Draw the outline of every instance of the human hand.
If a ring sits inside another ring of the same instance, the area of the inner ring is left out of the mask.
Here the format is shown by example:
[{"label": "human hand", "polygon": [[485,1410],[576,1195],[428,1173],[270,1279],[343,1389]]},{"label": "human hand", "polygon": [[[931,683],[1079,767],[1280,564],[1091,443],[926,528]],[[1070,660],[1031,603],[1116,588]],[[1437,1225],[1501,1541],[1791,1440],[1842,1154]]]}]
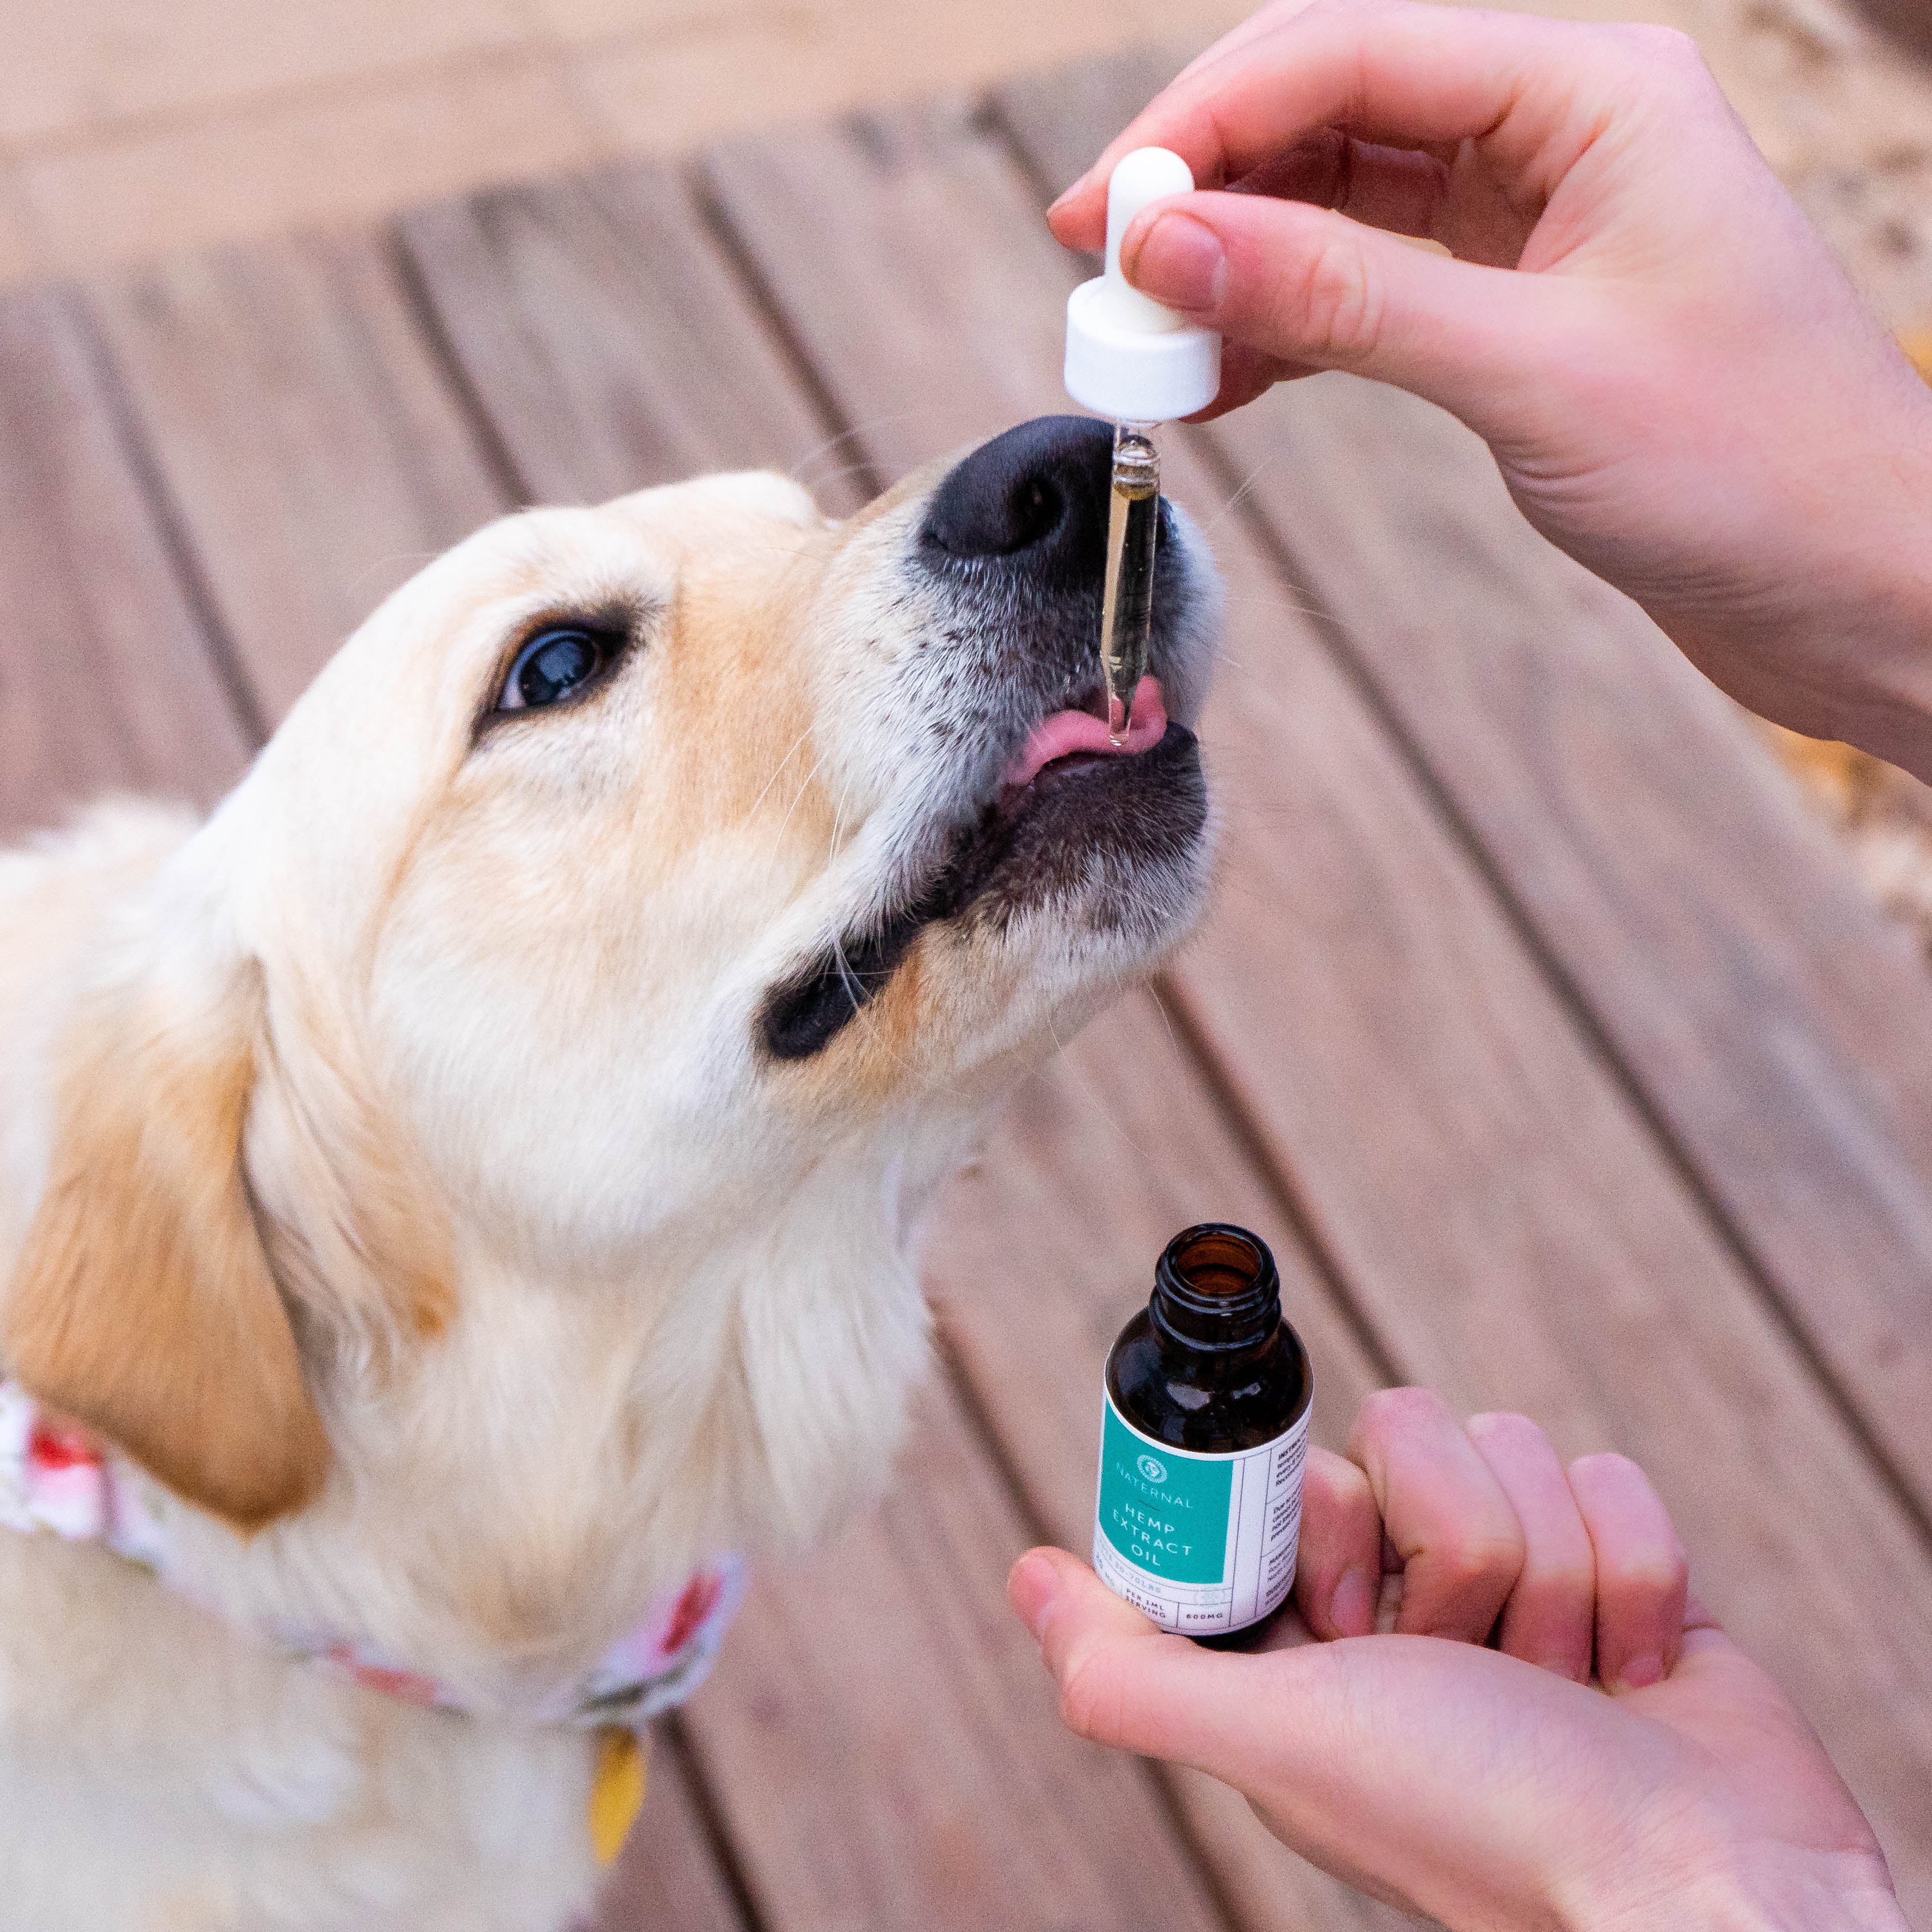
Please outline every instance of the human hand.
[{"label": "human hand", "polygon": [[[1685,1559],[1665,1508],[1638,1466],[1618,1455],[1588,1456],[1563,1468],[1540,1430],[1519,1415],[1482,1415],[1459,1427],[1437,1396],[1408,1388],[1373,1396],[1358,1415],[1346,1457],[1310,1450],[1294,1598],[1255,1654],[1210,1651],[1158,1629],[1063,1551],[1034,1550],[1014,1566],[1008,1592],[1058,1682],[1064,1721],[1099,1742],[1196,1766],[1236,1787],[1285,1844],[1365,1892],[1455,1928],[1902,1928],[1882,1856],[1869,1826],[1803,1718],[1688,1596]],[[1400,1584],[1394,1632],[1372,1634],[1385,1570]]]},{"label": "human hand", "polygon": [[[1932,779],[1932,397],[1855,294],[1828,250],[1774,178],[1685,37],[1658,28],[1576,24],[1379,0],[1276,0],[1198,59],[1145,109],[1049,214],[1055,233],[1070,247],[1099,248],[1112,164],[1130,148],[1155,143],[1179,152],[1208,191],[1154,205],[1124,237],[1122,267],[1143,290],[1225,334],[1223,388],[1210,415],[1238,406],[1281,378],[1339,368],[1405,387],[1450,410],[1489,442],[1517,505],[1542,533],[1636,599],[1701,669],[1750,707],[1799,731],[1850,740]],[[1394,238],[1428,237],[1455,260]]]}]

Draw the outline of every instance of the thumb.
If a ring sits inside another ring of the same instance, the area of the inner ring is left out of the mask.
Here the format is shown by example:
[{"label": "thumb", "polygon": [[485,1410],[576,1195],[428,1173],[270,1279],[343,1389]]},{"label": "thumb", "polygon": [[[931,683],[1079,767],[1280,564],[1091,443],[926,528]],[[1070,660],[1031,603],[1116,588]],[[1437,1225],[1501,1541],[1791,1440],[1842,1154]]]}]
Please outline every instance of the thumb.
[{"label": "thumb", "polygon": [[1058,1683],[1061,1717],[1070,1729],[1091,1740],[1141,1754],[1198,1763],[1204,1751],[1224,1756],[1227,1719],[1238,1714],[1244,1700],[1229,1680],[1245,1678],[1240,1667],[1252,1659],[1202,1650],[1184,1636],[1166,1633],[1102,1583],[1086,1564],[1057,1548],[1030,1550],[1015,1564],[1008,1580],[1009,1599],[1040,1643],[1044,1662]]},{"label": "thumb", "polygon": [[1646,1726],[1607,1696],[1516,1658],[1428,1636],[1364,1636],[1265,1653],[1214,1652],[1161,1632],[1069,1555],[1045,1548],[1028,1552],[1009,1576],[1009,1593],[1060,1685],[1061,1714],[1071,1730],[1103,1744],[1192,1766],[1240,1790],[1290,1849],[1375,1895],[1455,1923],[1490,1923],[1496,1898],[1537,1897],[1570,1846],[1590,1860],[1653,1799],[1673,1754],[1662,1726]]},{"label": "thumb", "polygon": [[1121,266],[1136,287],[1244,346],[1300,370],[1342,369],[1406,388],[1448,408],[1484,432],[1482,412],[1519,383],[1526,367],[1542,359],[1554,306],[1572,293],[1542,276],[1460,261],[1424,250],[1334,212],[1305,203],[1245,194],[1197,192],[1144,210],[1123,237]]}]

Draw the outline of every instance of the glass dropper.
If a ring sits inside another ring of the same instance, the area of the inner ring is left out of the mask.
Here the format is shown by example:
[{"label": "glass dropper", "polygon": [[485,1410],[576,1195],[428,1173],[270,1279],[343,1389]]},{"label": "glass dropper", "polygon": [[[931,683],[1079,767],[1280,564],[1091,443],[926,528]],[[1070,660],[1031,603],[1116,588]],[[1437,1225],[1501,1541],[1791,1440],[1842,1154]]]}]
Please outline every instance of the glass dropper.
[{"label": "glass dropper", "polygon": [[1148,668],[1160,507],[1159,459],[1148,424],[1121,422],[1114,425],[1102,626],[1102,661],[1106,690],[1108,736],[1116,746],[1124,742],[1131,724],[1133,698]]}]

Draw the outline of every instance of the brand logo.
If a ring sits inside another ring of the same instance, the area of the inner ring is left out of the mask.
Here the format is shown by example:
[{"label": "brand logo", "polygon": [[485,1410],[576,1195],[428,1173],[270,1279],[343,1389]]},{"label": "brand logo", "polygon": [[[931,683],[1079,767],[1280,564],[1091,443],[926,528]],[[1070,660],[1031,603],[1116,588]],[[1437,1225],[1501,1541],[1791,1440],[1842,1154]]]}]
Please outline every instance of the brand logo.
[{"label": "brand logo", "polygon": [[1157,1485],[1167,1482],[1168,1472],[1166,1466],[1157,1459],[1150,1455],[1142,1454],[1138,1458],[1138,1466],[1142,1474],[1149,1481]]}]

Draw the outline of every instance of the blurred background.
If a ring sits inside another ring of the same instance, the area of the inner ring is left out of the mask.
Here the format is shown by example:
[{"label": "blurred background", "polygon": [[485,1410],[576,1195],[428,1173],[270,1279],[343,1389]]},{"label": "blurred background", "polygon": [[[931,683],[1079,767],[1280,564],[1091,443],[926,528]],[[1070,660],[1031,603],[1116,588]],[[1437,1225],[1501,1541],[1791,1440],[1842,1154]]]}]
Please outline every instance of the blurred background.
[{"label": "blurred background", "polygon": [[[984,84],[1137,44],[1158,44],[1178,62],[1253,10],[1241,0],[10,0],[0,65],[0,286],[119,268],[212,246],[367,222],[436,198],[644,153],[676,154],[728,135]],[[1690,32],[1761,147],[1919,366],[1932,377],[1932,0],[1500,0],[1529,12],[1665,22]],[[1766,728],[1816,808],[1841,833],[1867,890],[1932,949],[1932,790],[1844,746],[1819,747]]]},{"label": "blurred background", "polygon": [[[1202,45],[1251,9],[1239,0],[10,0],[0,66],[0,283],[138,261],[190,247],[360,220],[472,187],[542,175],[632,151],[679,152],[720,134],[971,84],[1150,39]],[[1542,0],[1529,11],[1665,21],[1691,32],[1762,146],[1900,333],[1932,332],[1932,0]]]},{"label": "blurred background", "polygon": [[[1152,42],[1178,63],[1252,10],[1242,0],[9,0],[0,57],[0,286],[128,267],[181,253],[307,231],[361,226],[423,202],[640,154],[677,154],[725,136],[956,90]],[[1765,152],[1921,368],[1932,378],[1932,0],[1500,0],[1526,11],[1664,22],[1689,32]],[[1864,887],[1932,953],[1932,790],[1847,747],[1819,746],[1764,727],[1815,809],[1839,834]]]}]

